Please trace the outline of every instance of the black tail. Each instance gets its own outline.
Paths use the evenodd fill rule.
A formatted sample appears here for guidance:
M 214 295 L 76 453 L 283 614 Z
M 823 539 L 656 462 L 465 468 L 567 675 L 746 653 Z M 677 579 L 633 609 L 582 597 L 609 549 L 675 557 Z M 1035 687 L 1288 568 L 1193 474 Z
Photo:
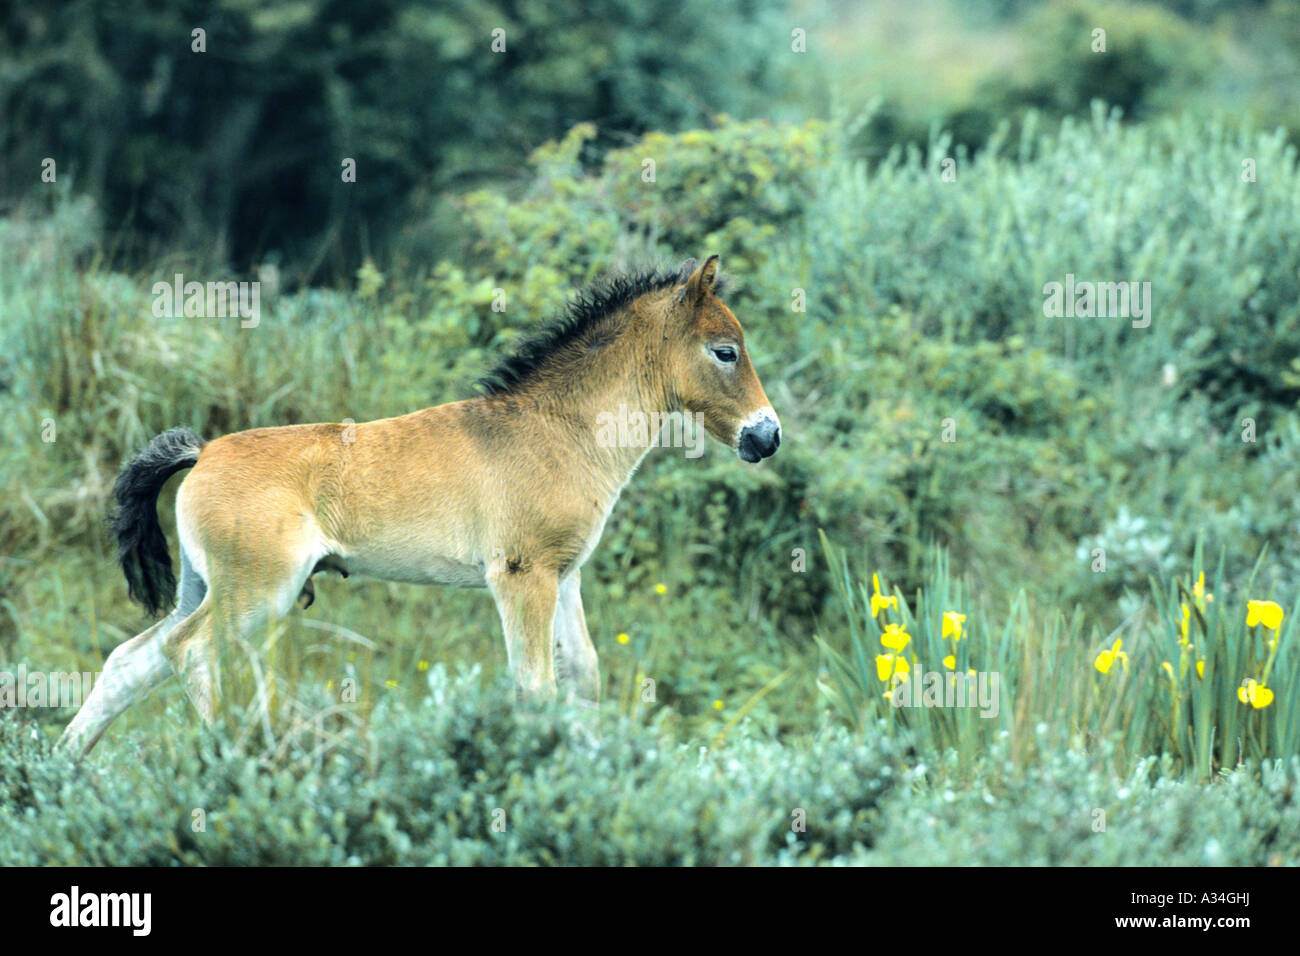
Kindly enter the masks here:
M 176 472 L 195 465 L 205 441 L 188 428 L 174 428 L 156 436 L 144 450 L 123 468 L 114 485 L 116 505 L 109 517 L 109 526 L 118 543 L 118 556 L 127 580 L 130 597 L 144 606 L 150 614 L 157 615 L 168 606 L 174 595 L 175 581 L 166 539 L 158 520 L 156 499 L 167 479 Z

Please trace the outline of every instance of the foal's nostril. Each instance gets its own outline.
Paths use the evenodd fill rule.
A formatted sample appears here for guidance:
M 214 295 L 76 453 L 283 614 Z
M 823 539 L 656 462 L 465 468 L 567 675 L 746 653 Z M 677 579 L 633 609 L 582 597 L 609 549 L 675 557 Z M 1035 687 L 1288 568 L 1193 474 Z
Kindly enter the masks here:
M 771 456 L 775 453 L 780 443 L 780 426 L 768 421 L 763 421 L 758 424 L 743 429 L 738 446 L 738 452 L 743 460 L 752 463 Z

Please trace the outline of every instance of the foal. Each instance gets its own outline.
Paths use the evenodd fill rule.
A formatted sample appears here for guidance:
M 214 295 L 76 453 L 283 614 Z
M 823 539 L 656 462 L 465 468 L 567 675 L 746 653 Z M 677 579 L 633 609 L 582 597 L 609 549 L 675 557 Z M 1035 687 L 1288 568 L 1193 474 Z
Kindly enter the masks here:
M 217 644 L 286 615 L 300 595 L 311 596 L 311 574 L 325 569 L 395 581 L 489 588 L 497 604 L 516 690 L 525 700 L 555 696 L 558 676 L 570 693 L 595 701 L 599 693 L 597 653 L 588 635 L 579 590 L 580 568 L 593 551 L 618 496 L 647 451 L 648 443 L 598 441 L 598 421 L 623 407 L 632 412 L 697 413 L 708 433 L 750 463 L 774 454 L 780 442 L 780 426 L 746 353 L 741 326 L 716 293 L 718 255 L 698 267 L 689 259 L 678 272 L 616 277 L 581 294 L 565 313 L 484 379 L 485 395 L 401 416 L 351 426 L 323 424 L 252 429 L 205 442 L 186 428 L 164 432 L 124 468 L 115 485 L 114 529 L 131 596 L 157 615 L 174 590 L 177 604 L 167 617 L 112 651 L 92 692 L 63 735 L 62 744 L 87 753 L 113 719 L 167 676 L 177 673 L 204 721 L 213 721 L 220 694 Z M 192 467 L 176 494 L 182 570 L 176 585 L 155 499 L 171 474 Z

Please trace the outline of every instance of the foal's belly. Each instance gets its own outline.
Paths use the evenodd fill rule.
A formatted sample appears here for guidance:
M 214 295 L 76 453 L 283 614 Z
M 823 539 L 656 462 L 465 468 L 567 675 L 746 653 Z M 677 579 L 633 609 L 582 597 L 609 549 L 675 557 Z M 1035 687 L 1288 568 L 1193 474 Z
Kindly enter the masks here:
M 478 588 L 487 587 L 483 570 L 480 566 L 440 556 L 422 556 L 417 560 L 406 557 L 366 554 L 362 555 L 332 555 L 320 562 L 323 569 L 339 570 L 349 575 L 356 575 L 396 582 Z

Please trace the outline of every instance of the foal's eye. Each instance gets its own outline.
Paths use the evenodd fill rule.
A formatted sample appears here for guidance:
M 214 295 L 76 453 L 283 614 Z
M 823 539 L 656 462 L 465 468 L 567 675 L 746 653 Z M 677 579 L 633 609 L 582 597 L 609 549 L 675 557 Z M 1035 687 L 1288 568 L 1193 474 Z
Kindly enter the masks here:
M 732 346 L 721 346 L 712 349 L 712 353 L 717 360 L 723 363 L 733 363 L 737 361 L 738 357 L 737 351 Z

